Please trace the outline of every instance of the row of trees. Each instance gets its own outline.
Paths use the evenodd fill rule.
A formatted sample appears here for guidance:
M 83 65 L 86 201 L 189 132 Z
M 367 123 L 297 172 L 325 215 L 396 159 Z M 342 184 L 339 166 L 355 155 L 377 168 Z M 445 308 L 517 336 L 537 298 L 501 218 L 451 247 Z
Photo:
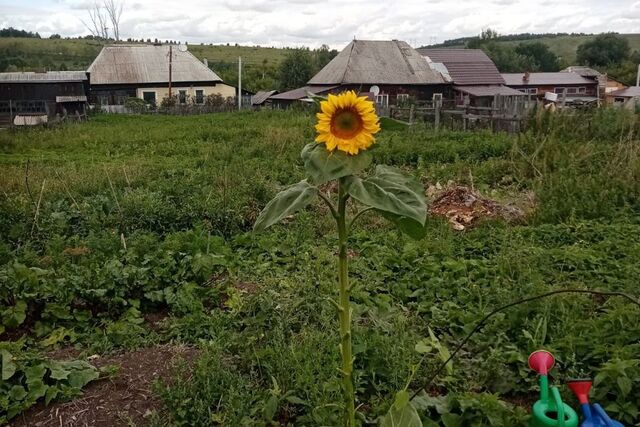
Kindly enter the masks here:
M 24 38 L 36 38 L 40 39 L 42 37 L 36 32 L 27 31 L 18 29 L 11 27 L 7 27 L 9 28 L 4 28 L 0 29 L 0 37 L 5 38 L 11 37 Z
M 505 43 L 505 36 L 501 36 L 494 30 L 489 29 L 482 31 L 479 37 L 471 39 L 467 42 L 467 48 L 482 48 L 494 62 L 501 72 L 524 72 L 528 71 L 551 72 L 560 70 L 563 66 L 574 65 L 567 63 L 563 64 L 560 58 L 544 43 L 539 41 L 529 42 L 521 42 L 517 44 Z M 592 67 L 603 73 L 607 73 L 628 84 L 634 84 L 638 65 L 640 61 L 640 52 L 631 50 L 628 39 L 615 33 L 605 33 L 596 36 L 584 42 L 578 46 L 576 54 L 576 64 Z

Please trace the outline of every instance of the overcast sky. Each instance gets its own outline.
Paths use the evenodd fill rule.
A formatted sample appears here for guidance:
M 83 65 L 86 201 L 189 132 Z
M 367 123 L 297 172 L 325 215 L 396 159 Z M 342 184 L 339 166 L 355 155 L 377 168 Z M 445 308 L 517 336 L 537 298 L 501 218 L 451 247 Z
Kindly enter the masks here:
M 339 49 L 355 37 L 361 39 L 397 39 L 404 40 L 415 46 L 441 42 L 447 39 L 478 34 L 483 29 L 489 27 L 503 34 L 527 32 L 578 32 L 595 33 L 609 31 L 624 33 L 640 33 L 640 0 L 349 0 L 121 0 L 124 4 L 121 32 L 123 37 L 171 39 L 195 43 L 237 43 L 245 45 L 282 46 L 305 46 L 316 47 L 324 43 Z M 44 37 L 56 32 L 64 36 L 76 36 L 89 34 L 81 21 L 87 17 L 86 9 L 94 0 L 0 0 L 0 27 L 10 26 L 39 32 Z

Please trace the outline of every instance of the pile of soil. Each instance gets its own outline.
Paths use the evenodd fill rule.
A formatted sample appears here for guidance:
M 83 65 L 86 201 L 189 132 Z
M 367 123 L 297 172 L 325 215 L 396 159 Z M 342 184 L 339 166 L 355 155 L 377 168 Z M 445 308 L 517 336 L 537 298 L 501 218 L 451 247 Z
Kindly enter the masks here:
M 429 212 L 433 215 L 439 216 L 447 218 L 454 229 L 460 231 L 473 226 L 483 219 L 489 219 L 502 218 L 509 221 L 521 219 L 525 216 L 524 212 L 516 206 L 510 204 L 504 205 L 496 201 L 483 197 L 471 189 L 465 186 L 455 186 L 444 189 L 439 193 L 437 189 L 430 191 L 436 193 L 434 199 L 429 208 Z
M 46 406 L 41 402 L 13 420 L 12 426 L 43 427 L 47 426 L 66 427 L 83 427 L 87 426 L 110 427 L 147 424 L 146 420 L 153 412 L 162 410 L 162 403 L 152 390 L 153 383 L 158 379 L 168 384 L 173 376 L 173 368 L 180 359 L 192 364 L 199 352 L 195 349 L 187 346 L 162 345 L 105 357 L 91 356 L 88 361 L 98 368 L 113 365 L 119 368 L 115 377 L 96 380 L 86 387 L 82 396 L 69 402 L 57 402 Z M 51 356 L 57 359 L 73 359 L 77 357 L 74 351 L 63 351 Z

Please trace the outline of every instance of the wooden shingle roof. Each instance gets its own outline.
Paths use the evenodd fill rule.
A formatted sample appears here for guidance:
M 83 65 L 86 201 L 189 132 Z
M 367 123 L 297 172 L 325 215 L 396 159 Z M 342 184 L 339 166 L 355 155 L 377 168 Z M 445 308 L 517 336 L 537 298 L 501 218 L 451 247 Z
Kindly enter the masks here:
M 388 41 L 374 41 L 354 40 L 307 83 L 311 85 L 371 84 L 403 84 L 416 85 L 439 84 L 444 83 L 443 77 L 436 71 L 432 70 L 422 56 L 405 42 L 396 40 Z
M 104 47 L 98 56 L 89 67 L 91 85 L 116 84 L 167 83 L 169 79 L 169 45 L 116 45 Z M 182 51 L 176 46 L 172 46 L 172 82 L 221 82 L 222 79 L 188 51 Z

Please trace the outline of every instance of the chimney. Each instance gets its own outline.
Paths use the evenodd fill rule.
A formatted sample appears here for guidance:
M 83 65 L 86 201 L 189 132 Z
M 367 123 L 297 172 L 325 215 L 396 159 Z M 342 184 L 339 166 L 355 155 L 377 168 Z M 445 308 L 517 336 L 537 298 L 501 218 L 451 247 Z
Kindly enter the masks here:
M 524 83 L 528 83 L 529 81 L 530 75 L 530 71 L 529 73 L 528 71 L 524 73 L 523 77 L 523 81 Z
M 203 58 L 203 61 L 204 65 L 208 67 L 208 62 L 207 58 Z

